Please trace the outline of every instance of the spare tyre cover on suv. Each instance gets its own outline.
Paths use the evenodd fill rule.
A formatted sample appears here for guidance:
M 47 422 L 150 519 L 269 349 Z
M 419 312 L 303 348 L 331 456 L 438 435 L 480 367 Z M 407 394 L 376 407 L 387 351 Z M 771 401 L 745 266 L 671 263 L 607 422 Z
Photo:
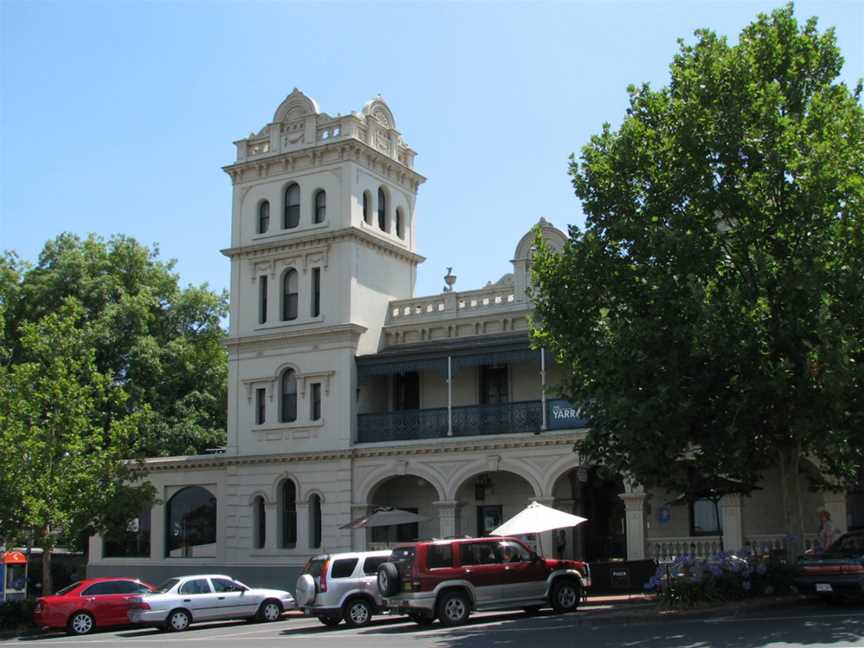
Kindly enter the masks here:
M 377 576 L 377 582 L 378 588 L 382 596 L 387 597 L 393 596 L 401 591 L 401 585 L 399 572 L 397 566 L 391 562 L 384 562 L 379 566 Z
M 295 598 L 297 607 L 301 607 L 310 605 L 314 602 L 316 594 L 316 586 L 314 578 L 309 574 L 303 574 L 298 579 L 296 585 Z

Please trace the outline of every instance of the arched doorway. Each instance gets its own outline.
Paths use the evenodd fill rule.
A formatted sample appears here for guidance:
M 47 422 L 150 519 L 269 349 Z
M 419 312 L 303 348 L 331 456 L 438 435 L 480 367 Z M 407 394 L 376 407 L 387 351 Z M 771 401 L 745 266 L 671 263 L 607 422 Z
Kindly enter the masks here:
M 401 542 L 409 542 L 420 539 L 429 539 L 439 537 L 439 524 L 438 515 L 434 503 L 440 499 L 438 492 L 434 485 L 422 477 L 407 474 L 390 477 L 380 482 L 371 490 L 368 500 L 370 511 L 378 507 L 391 507 L 416 513 L 423 519 L 417 523 L 405 524 L 392 527 L 380 527 L 367 529 L 367 547 L 374 548 Z
M 510 471 L 490 471 L 476 474 L 466 479 L 457 489 L 455 498 L 460 504 L 458 522 L 456 530 L 458 535 L 481 537 L 489 534 L 492 530 L 524 509 L 536 495 L 534 487 L 523 477 Z
M 572 529 L 557 533 L 555 539 L 556 555 L 567 558 L 583 559 L 593 563 L 618 559 L 626 559 L 626 531 L 625 506 L 619 495 L 625 491 L 623 481 L 602 466 L 585 467 L 581 466 L 569 470 L 558 478 L 553 488 L 556 508 L 587 518 L 588 521 Z

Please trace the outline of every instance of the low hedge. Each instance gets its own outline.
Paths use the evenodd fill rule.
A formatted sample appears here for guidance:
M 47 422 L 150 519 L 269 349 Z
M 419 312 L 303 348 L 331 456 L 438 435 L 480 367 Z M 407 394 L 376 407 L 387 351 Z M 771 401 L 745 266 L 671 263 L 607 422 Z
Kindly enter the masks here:
M 7 601 L 0 604 L 0 630 L 15 630 L 24 629 L 32 626 L 33 609 L 35 601 L 31 599 L 23 600 Z

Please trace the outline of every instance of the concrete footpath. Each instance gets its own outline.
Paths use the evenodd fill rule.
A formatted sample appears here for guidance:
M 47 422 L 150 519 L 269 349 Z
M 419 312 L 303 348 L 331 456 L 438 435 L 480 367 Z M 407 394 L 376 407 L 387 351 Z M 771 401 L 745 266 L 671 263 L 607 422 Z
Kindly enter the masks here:
M 590 596 L 580 607 L 580 611 L 588 613 L 577 620 L 577 625 L 596 625 L 660 622 L 682 619 L 710 619 L 742 616 L 782 609 L 792 609 L 814 604 L 814 599 L 796 595 L 757 597 L 750 599 L 712 604 L 705 604 L 685 609 L 669 609 L 658 607 L 653 595 L 634 594 L 613 596 Z

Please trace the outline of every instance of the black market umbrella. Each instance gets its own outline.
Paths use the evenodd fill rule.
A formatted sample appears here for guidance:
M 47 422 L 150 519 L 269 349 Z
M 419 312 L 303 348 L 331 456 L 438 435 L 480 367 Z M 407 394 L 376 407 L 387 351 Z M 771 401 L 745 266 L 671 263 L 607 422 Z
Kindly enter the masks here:
M 378 507 L 372 513 L 352 521 L 340 527 L 340 529 L 354 529 L 396 526 L 404 524 L 418 523 L 429 519 L 412 512 L 390 507 Z

